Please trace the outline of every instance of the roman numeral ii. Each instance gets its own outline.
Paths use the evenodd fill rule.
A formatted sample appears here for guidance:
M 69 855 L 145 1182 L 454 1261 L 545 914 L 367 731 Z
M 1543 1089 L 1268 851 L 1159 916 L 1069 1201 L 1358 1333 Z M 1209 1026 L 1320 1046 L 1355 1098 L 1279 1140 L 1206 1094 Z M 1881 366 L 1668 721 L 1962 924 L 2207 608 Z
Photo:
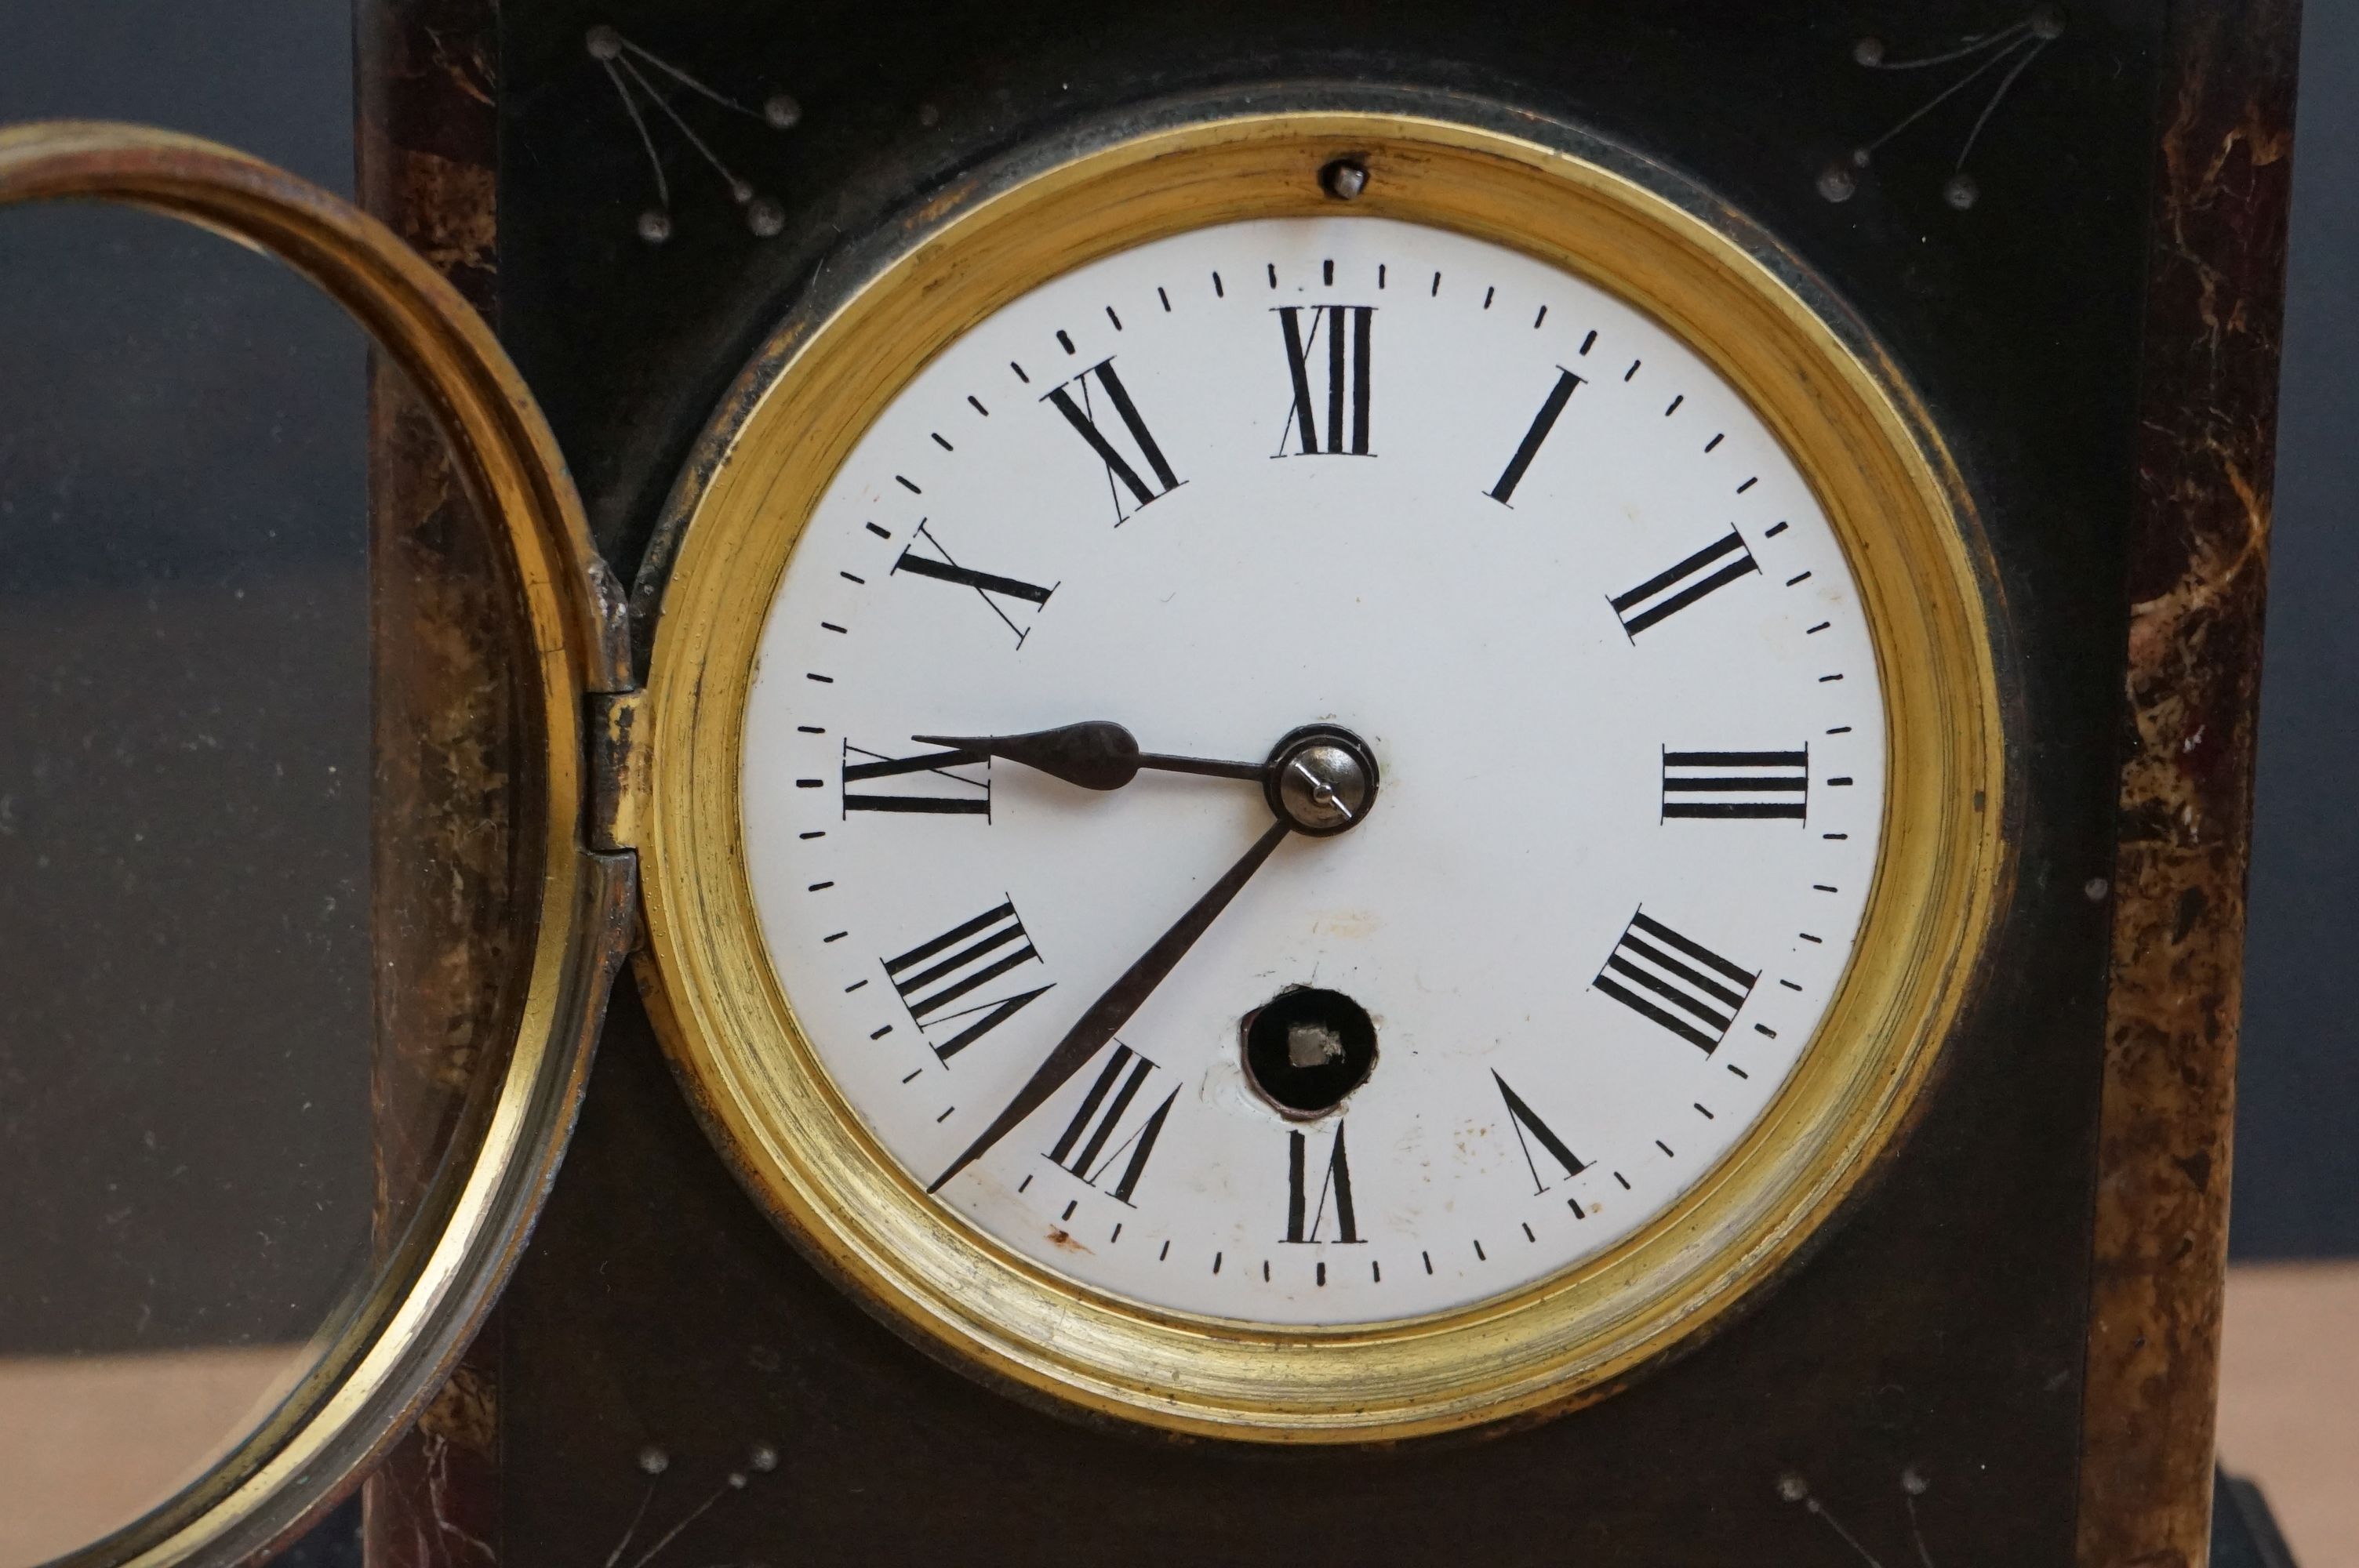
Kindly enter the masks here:
M 1277 455 L 1284 456 L 1288 435 L 1299 442 L 1298 455 L 1332 454 L 1370 455 L 1373 306 L 1277 307 L 1294 399 Z M 1310 362 L 1315 354 L 1324 362 L 1323 399 L 1314 397 Z M 1310 319 L 1307 330 L 1302 319 L 1307 311 Z
M 1010 900 L 894 957 L 880 962 L 911 1017 L 940 1059 L 946 1061 L 1030 1003 L 1053 985 L 963 1007 L 953 1007 L 975 991 L 1026 963 L 1042 962 Z M 958 1025 L 948 1039 L 937 1041 L 927 1031 Z
M 1054 406 L 1101 460 L 1106 470 L 1118 523 L 1182 483 L 1151 433 L 1109 358 L 1048 393 L 1043 400 Z M 1112 411 L 1118 432 L 1111 436 L 1099 422 L 1101 400 Z M 1125 506 L 1125 492 L 1133 504 Z
M 1157 1065 L 1116 1040 L 1105 1064 L 1047 1157 L 1093 1186 L 1127 1151 L 1128 1156 L 1109 1195 L 1117 1201 L 1128 1206 L 1179 1093 L 1176 1087 L 1121 1141 L 1107 1148 Z
M 1745 575 L 1759 570 L 1737 530 L 1733 525 L 1726 535 L 1663 572 L 1609 600 L 1630 639 Z
M 1640 911 L 1635 914 L 1593 984 L 1596 989 L 1708 1054 L 1716 1048 L 1734 1023 L 1758 977 Z

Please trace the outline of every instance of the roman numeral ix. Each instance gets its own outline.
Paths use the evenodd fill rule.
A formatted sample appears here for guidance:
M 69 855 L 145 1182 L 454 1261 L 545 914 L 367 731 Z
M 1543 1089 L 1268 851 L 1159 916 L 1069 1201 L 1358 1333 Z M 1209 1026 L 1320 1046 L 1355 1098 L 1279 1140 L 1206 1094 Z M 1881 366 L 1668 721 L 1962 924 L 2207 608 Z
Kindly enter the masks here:
M 1577 386 L 1583 384 L 1583 378 L 1560 366 L 1558 378 L 1495 485 L 1485 493 L 1504 505 L 1510 504 L 1510 499 L 1561 415 Z
M 1293 394 L 1292 408 L 1281 437 L 1278 456 L 1285 456 L 1288 435 L 1299 440 L 1298 455 L 1332 454 L 1370 455 L 1370 440 L 1373 307 L 1329 305 L 1277 307 Z M 1313 395 L 1310 362 L 1323 339 L 1325 367 L 1323 409 Z M 1302 320 L 1307 310 L 1311 319 L 1307 330 Z
M 1737 530 L 1732 525 L 1727 534 L 1665 571 L 1609 600 L 1630 639 L 1743 576 L 1759 570 Z
M 1662 751 L 1660 818 L 1788 819 L 1806 820 L 1809 781 L 1808 747 L 1797 751 L 1744 752 Z
M 1716 1048 L 1734 1023 L 1758 977 L 1643 913 L 1636 913 L 1593 982 L 1595 989 L 1708 1054 Z
M 1179 1094 L 1177 1087 L 1122 1140 L 1107 1148 L 1157 1065 L 1115 1040 L 1107 1061 L 1047 1157 L 1093 1186 L 1127 1152 L 1128 1157 L 1108 1195 L 1127 1206 Z
M 939 1058 L 945 1062 L 1053 988 L 1051 984 L 995 1000 L 955 1008 L 975 991 L 1026 963 L 1042 962 L 1010 900 L 897 957 L 879 960 L 911 1017 Z M 958 1025 L 949 1038 L 936 1041 L 929 1031 Z
M 919 554 L 914 546 L 906 547 L 891 570 L 971 588 L 985 606 L 991 610 L 1015 635 L 1020 649 L 1029 627 L 1019 628 L 994 595 L 1037 608 L 1046 606 L 1056 585 L 1044 588 L 1015 579 L 973 570 L 959 564 L 929 529 L 926 520 L 919 520 L 914 539 L 929 546 L 940 558 Z
M 1054 405 L 1105 466 L 1118 525 L 1131 514 L 1182 484 L 1147 426 L 1109 358 L 1048 393 L 1042 400 Z M 1099 425 L 1096 403 L 1101 396 L 1113 412 L 1128 451 Z M 1090 384 L 1093 378 L 1098 384 L 1094 395 Z M 1125 507 L 1125 492 L 1133 503 Z
M 990 789 L 987 759 L 976 752 L 934 751 L 906 757 L 895 757 L 854 746 L 847 741 L 842 745 L 841 769 L 843 815 L 857 811 L 917 814 L 981 815 L 988 818 Z M 929 778 L 914 778 L 912 784 L 929 787 L 932 793 L 896 790 L 885 793 L 853 792 L 853 785 L 875 780 L 929 773 L 958 787 L 946 792 Z M 982 765 L 985 775 L 979 780 L 951 770 Z
M 1535 1196 L 1547 1192 L 1549 1184 L 1541 1178 L 1532 1149 L 1534 1142 L 1560 1167 L 1566 1180 L 1586 1168 L 1563 1141 L 1530 1108 L 1510 1085 L 1495 1070 L 1493 1075 L 1535 1184 Z
M 1343 1123 L 1338 1121 L 1324 1165 L 1315 1206 L 1308 1202 L 1308 1134 L 1299 1130 L 1288 1130 L 1288 1199 L 1286 1243 L 1320 1242 L 1332 1197 L 1337 1227 L 1336 1242 L 1359 1243 Z

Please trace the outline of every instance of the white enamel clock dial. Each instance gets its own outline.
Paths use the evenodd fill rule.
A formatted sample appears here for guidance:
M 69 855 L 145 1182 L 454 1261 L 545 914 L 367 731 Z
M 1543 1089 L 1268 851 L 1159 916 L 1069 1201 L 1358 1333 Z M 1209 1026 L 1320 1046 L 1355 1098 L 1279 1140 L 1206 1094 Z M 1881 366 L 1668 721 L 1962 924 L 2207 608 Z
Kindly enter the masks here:
M 770 611 L 745 719 L 743 815 L 747 871 L 770 963 L 834 1088 L 918 1186 L 950 1172 L 1101 998 L 1274 823 L 1256 784 L 1150 769 L 1106 792 L 914 736 L 1002 737 L 1097 719 L 1125 725 L 1148 752 L 1257 763 L 1299 726 L 1335 725 L 1365 743 L 1381 778 L 1363 817 L 1332 837 L 1288 836 L 1115 1032 L 1034 1110 L 940 1186 L 937 1200 L 995 1243 L 1092 1290 L 1175 1312 L 1256 1323 L 1345 1325 L 1435 1314 L 1522 1288 L 1611 1248 L 1710 1174 L 1777 1096 L 1843 979 L 1877 864 L 1886 735 L 1876 661 L 1852 571 L 1808 484 L 1756 414 L 1677 336 L 1594 287 L 1501 246 L 1393 220 L 1332 217 L 1218 225 L 1136 247 L 1054 279 L 976 324 L 915 377 L 858 440 L 799 540 Z M 1248 1062 L 1247 1020 L 1282 1019 L 1275 1055 Z

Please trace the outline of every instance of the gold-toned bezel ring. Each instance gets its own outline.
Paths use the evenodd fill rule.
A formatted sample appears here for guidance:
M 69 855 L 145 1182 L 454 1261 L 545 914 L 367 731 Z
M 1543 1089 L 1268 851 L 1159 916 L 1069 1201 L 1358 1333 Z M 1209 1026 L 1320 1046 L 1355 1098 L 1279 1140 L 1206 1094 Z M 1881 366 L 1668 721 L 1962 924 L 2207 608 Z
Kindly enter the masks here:
M 317 1362 L 270 1418 L 199 1481 L 154 1512 L 61 1561 L 76 1564 L 244 1561 L 292 1534 L 324 1508 L 398 1435 L 444 1379 L 513 1263 L 560 1155 L 586 1074 L 592 1033 L 615 966 L 632 881 L 631 861 L 584 854 L 583 696 L 614 687 L 625 676 L 582 514 L 552 437 L 513 366 L 466 300 L 386 228 L 332 195 L 231 149 L 147 126 L 56 121 L 0 130 L 0 204 L 74 200 L 133 205 L 202 226 L 280 260 L 329 295 L 361 323 L 433 413 L 464 490 L 506 547 L 517 610 L 538 658 L 518 678 L 541 777 L 524 782 L 520 819 L 542 830 L 533 850 L 540 894 L 518 948 L 530 954 L 516 1035 L 496 1051 L 473 1148 L 455 1147 L 416 1222 L 345 1316 L 325 1326 Z
M 1713 1323 L 1788 1260 L 1852 1190 L 1902 1123 L 1957 1015 L 2008 871 L 2002 821 L 2003 718 L 1973 522 L 1962 485 L 1921 410 L 1866 334 L 1757 232 L 1687 182 L 1582 133 L 1459 99 L 1445 107 L 1373 89 L 1309 89 L 1144 114 L 984 171 L 937 198 L 785 325 L 741 380 L 675 494 L 664 524 L 679 541 L 662 599 L 647 697 L 652 791 L 643 843 L 649 941 L 640 966 L 652 1012 L 701 1112 L 754 1193 L 794 1238 L 917 1343 L 989 1379 L 1104 1414 L 1206 1435 L 1289 1443 L 1398 1439 L 1593 1400 Z M 1620 1246 L 1539 1282 L 1458 1311 L 1331 1330 L 1245 1323 L 1150 1309 L 1078 1283 L 1014 1253 L 922 1192 L 869 1135 L 823 1070 L 765 952 L 741 840 L 742 731 L 759 635 L 798 535 L 859 436 L 932 356 L 990 313 L 1051 277 L 1116 251 L 1188 229 L 1258 217 L 1374 215 L 1442 227 L 1512 248 L 1595 283 L 1654 317 L 1705 357 L 1766 418 L 1814 488 L 1856 573 L 1875 641 L 1889 732 L 1882 857 L 1854 960 L 1818 1033 L 1762 1120 L 1698 1185 Z M 1321 189 L 1321 168 L 1346 156 L 1367 167 L 1365 191 L 1348 206 Z

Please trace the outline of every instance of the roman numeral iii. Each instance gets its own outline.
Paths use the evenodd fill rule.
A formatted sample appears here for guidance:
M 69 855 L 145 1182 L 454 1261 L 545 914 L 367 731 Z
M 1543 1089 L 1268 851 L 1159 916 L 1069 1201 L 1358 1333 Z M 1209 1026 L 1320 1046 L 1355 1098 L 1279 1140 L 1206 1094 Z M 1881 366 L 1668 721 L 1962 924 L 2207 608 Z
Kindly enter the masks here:
M 1055 406 L 1104 464 L 1118 524 L 1133 514 L 1181 484 L 1109 358 L 1048 393 L 1043 400 Z M 1115 430 L 1111 436 L 1099 421 L 1109 409 Z
M 1331 1202 L 1336 1224 L 1336 1242 L 1359 1243 L 1343 1122 L 1338 1122 L 1320 1176 L 1315 1205 L 1309 1202 L 1309 1135 L 1299 1130 L 1288 1131 L 1288 1218 L 1286 1243 L 1321 1242 Z
M 1294 399 L 1277 455 L 1284 456 L 1289 436 L 1299 443 L 1296 455 L 1338 454 L 1370 455 L 1373 307 L 1332 305 L 1277 308 Z M 1324 361 L 1323 396 L 1313 395 L 1312 358 Z
M 1157 1065 L 1116 1040 L 1103 1066 L 1047 1157 L 1094 1188 L 1110 1167 L 1128 1154 L 1108 1195 L 1128 1206 L 1179 1093 L 1177 1087 L 1119 1141 L 1112 1141 Z
M 1726 535 L 1661 573 L 1609 600 L 1630 639 L 1746 574 L 1756 573 L 1759 568 L 1733 524 Z
M 900 758 L 854 746 L 847 741 L 842 744 L 841 772 L 843 813 L 863 812 L 989 816 L 990 785 L 987 759 L 976 752 L 934 751 Z M 854 784 L 907 776 L 908 783 L 882 792 L 854 791 Z M 953 770 L 979 766 L 984 771 L 981 779 Z
M 1662 751 L 1660 818 L 1806 819 L 1809 781 L 1808 747 L 1797 751 L 1744 752 Z
M 1504 505 L 1510 504 L 1510 499 L 1559 419 L 1577 386 L 1583 384 L 1583 378 L 1560 366 L 1557 379 L 1495 485 L 1485 493 Z
M 1714 1050 L 1731 1028 L 1758 977 L 1640 911 L 1635 914 L 1593 984 L 1595 989 L 1708 1054 Z
M 1019 627 L 997 600 L 1001 599 L 1038 608 L 1046 606 L 1056 584 L 1045 588 L 1011 578 L 973 570 L 954 560 L 922 519 L 917 526 L 913 546 L 906 547 L 891 569 L 972 589 L 982 602 L 1015 634 L 1019 648 L 1028 633 L 1028 627 Z M 920 554 L 916 546 L 921 544 L 930 549 L 931 555 Z
M 1534 1143 L 1560 1168 L 1564 1180 L 1575 1175 L 1587 1167 L 1573 1153 L 1565 1142 L 1538 1116 L 1510 1085 L 1495 1070 L 1493 1076 L 1535 1185 L 1535 1196 L 1545 1193 L 1549 1184 L 1542 1179 L 1533 1150 Z
M 880 961 L 909 1014 L 939 1058 L 945 1061 L 1009 1019 L 1053 986 L 1053 982 L 1024 992 L 962 1006 L 973 993 L 1025 964 L 1042 962 L 1010 900 L 899 955 Z M 952 1029 L 947 1039 L 936 1040 L 929 1031 Z

